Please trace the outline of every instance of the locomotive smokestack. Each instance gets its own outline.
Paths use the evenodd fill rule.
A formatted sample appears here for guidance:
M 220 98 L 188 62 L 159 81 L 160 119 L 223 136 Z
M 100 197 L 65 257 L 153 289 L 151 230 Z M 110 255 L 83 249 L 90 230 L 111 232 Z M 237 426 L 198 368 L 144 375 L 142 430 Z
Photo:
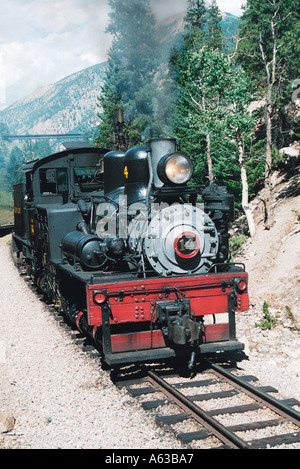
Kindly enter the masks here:
M 114 124 L 114 129 L 115 129 L 113 137 L 113 143 L 115 147 L 115 150 L 127 150 L 127 138 L 125 126 L 124 121 L 124 115 L 123 108 L 122 110 L 121 108 L 116 111 L 115 115 Z
M 123 109 L 118 109 L 116 112 L 115 120 L 116 124 L 123 125 L 124 123 L 124 116 Z
M 157 174 L 157 167 L 159 162 L 163 156 L 174 153 L 176 150 L 176 139 L 168 138 L 163 138 L 159 139 L 154 139 L 149 142 L 149 147 L 151 154 L 152 165 L 153 171 L 153 180 L 155 187 L 162 187 L 163 183 L 160 179 Z

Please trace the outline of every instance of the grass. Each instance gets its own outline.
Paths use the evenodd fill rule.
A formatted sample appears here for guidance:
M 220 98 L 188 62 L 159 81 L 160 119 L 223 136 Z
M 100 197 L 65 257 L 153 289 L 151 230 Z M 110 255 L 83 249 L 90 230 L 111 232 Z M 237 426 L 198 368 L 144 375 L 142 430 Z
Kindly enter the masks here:
M 265 301 L 264 300 L 263 309 L 263 318 L 258 322 L 260 323 L 255 323 L 255 327 L 259 327 L 264 330 L 266 329 L 270 330 L 271 329 L 277 325 L 277 317 L 271 314 L 269 310 L 269 306 L 267 302 Z
M 229 241 L 229 247 L 233 260 L 234 258 L 234 257 L 240 253 L 246 240 L 248 239 L 248 237 L 244 235 L 235 235 L 237 236 L 232 236 Z
M 265 301 L 263 305 L 263 316 L 258 323 L 255 323 L 255 326 L 260 328 L 264 330 L 270 330 L 280 324 L 282 324 L 282 320 L 280 320 L 280 313 L 272 314 L 269 310 L 269 304 Z M 288 318 L 293 325 L 289 326 L 292 330 L 300 331 L 300 323 L 295 314 L 294 314 L 289 306 L 285 306 L 285 312 L 284 316 Z
M 2 190 L 2 192 L 0 189 L 0 226 L 14 223 L 14 207 L 13 198 L 12 194 Z
M 300 212 L 297 210 L 292 210 L 292 212 L 294 212 L 297 218 L 297 223 L 300 223 Z

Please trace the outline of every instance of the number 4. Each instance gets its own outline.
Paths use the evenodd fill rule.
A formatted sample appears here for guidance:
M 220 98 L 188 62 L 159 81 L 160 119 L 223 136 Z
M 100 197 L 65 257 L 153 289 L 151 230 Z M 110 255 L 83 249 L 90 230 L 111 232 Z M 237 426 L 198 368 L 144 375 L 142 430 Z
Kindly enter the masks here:
M 127 179 L 128 177 L 128 170 L 126 165 L 124 169 L 124 174 Z

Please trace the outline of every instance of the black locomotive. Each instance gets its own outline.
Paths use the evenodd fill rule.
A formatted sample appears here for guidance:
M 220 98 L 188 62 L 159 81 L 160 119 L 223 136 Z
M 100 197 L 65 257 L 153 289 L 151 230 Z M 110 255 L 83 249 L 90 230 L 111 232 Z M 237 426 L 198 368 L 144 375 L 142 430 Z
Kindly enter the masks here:
M 228 350 L 241 350 L 244 346 L 235 339 L 235 312 L 248 309 L 247 275 L 242 266 L 231 263 L 228 245 L 228 224 L 233 217 L 234 198 L 224 188 L 212 183 L 205 185 L 190 185 L 194 167 L 189 157 L 176 149 L 176 141 L 171 139 L 158 139 L 126 151 L 110 151 L 89 147 L 68 148 L 64 151 L 26 164 L 23 170 L 26 182 L 14 187 L 15 231 L 13 235 L 13 249 L 16 256 L 41 291 L 82 331 L 92 336 L 107 363 L 111 366 L 188 355 L 191 367 L 197 354 Z

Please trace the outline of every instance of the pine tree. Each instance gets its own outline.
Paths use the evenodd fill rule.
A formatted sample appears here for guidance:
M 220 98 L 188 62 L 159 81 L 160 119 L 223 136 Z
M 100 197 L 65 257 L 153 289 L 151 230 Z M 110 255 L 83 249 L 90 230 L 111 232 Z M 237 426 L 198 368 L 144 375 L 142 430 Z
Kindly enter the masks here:
M 206 41 L 208 46 L 212 49 L 217 49 L 224 50 L 224 36 L 223 31 L 221 25 L 222 16 L 220 10 L 217 5 L 216 0 L 212 0 L 212 2 L 208 8 L 208 17 L 207 26 Z
M 186 112 L 185 99 L 185 85 L 186 81 L 185 70 L 191 59 L 191 55 L 194 51 L 198 51 L 203 47 L 205 38 L 206 16 L 207 12 L 205 4 L 203 0 L 188 0 L 188 6 L 187 13 L 185 17 L 185 28 L 187 32 L 184 36 L 184 40 L 180 49 L 174 49 L 170 56 L 170 66 L 173 79 L 177 86 L 178 94 L 174 123 L 174 131 L 181 142 L 185 151 L 193 157 L 199 154 L 199 148 L 203 149 L 204 154 L 206 143 L 205 135 L 198 133 L 196 129 L 189 128 L 188 119 Z M 205 172 L 206 164 L 202 159 L 198 159 L 195 164 L 197 174 Z
M 240 37 L 239 50 L 239 60 L 250 77 L 257 95 L 265 100 L 265 110 L 266 144 L 265 177 L 266 198 L 265 202 L 266 212 L 265 216 L 267 229 L 272 226 L 273 220 L 271 207 L 272 203 L 272 193 L 271 176 L 273 163 L 272 158 L 272 152 L 278 130 L 277 126 L 280 102 L 283 106 L 285 100 L 283 99 L 290 81 L 298 77 L 299 69 L 299 35 L 299 6 L 297 0 L 248 0 L 243 13 L 239 30 Z
M 176 131 L 181 142 L 182 150 L 193 156 L 197 179 L 203 181 L 206 174 L 211 182 L 215 180 L 220 184 L 225 184 L 229 189 L 237 197 L 238 205 L 242 207 L 247 217 L 250 234 L 253 235 L 255 231 L 252 214 L 249 205 L 249 194 L 246 151 L 250 141 L 254 125 L 254 121 L 248 112 L 248 107 L 251 100 L 250 84 L 244 72 L 233 63 L 224 51 L 217 49 L 213 50 L 206 45 L 197 50 L 191 49 L 185 51 L 184 61 L 177 61 L 178 83 L 181 90 L 181 98 L 177 106 L 178 120 Z
M 1 149 L 1 146 L 0 149 L 0 169 L 5 167 L 5 160 L 4 155 Z
M 117 109 L 123 109 L 127 126 L 129 145 L 134 145 L 139 143 L 142 131 L 153 121 L 154 105 L 153 101 L 155 81 L 155 74 L 158 68 L 158 47 L 155 34 L 155 19 L 151 11 L 149 0 L 110 0 L 109 3 L 112 9 L 110 24 L 107 31 L 113 35 L 113 43 L 109 52 L 108 65 L 105 83 L 99 101 L 101 122 L 99 128 L 99 136 L 95 142 L 100 145 L 110 148 L 112 144 L 111 139 L 114 129 L 114 120 Z
M 21 182 L 22 176 L 20 172 L 21 168 L 25 161 L 24 155 L 22 151 L 19 147 L 15 146 L 14 146 L 9 156 L 9 158 L 6 165 L 7 179 L 9 190 L 12 190 L 13 185 L 18 183 Z
M 223 130 L 223 122 L 225 110 L 223 98 L 225 97 L 224 92 L 230 75 L 227 73 L 225 63 L 226 57 L 218 51 L 211 51 L 207 46 L 203 46 L 200 50 L 190 50 L 189 54 L 184 55 L 186 60 L 178 64 L 180 77 L 179 84 L 182 92 L 178 107 L 179 119 L 177 130 L 183 142 L 187 141 L 191 142 L 198 138 L 198 150 L 195 152 L 198 157 L 205 152 L 207 161 L 208 175 L 211 182 L 214 178 L 213 163 L 213 155 L 216 149 L 215 144 Z M 203 148 L 203 142 L 207 143 Z M 203 160 L 200 168 L 203 168 Z M 201 152 L 199 146 L 201 141 Z
M 225 91 L 228 95 L 227 100 L 230 104 L 227 109 L 225 117 L 225 138 L 235 142 L 236 149 L 232 152 L 237 154 L 240 170 L 242 189 L 241 205 L 247 219 L 250 236 L 254 236 L 255 232 L 255 225 L 253 215 L 249 203 L 249 186 L 247 162 L 246 149 L 251 146 L 256 120 L 254 116 L 249 113 L 249 105 L 252 99 L 251 90 L 251 83 L 249 79 L 241 68 L 237 68 L 235 62 L 231 63 L 230 59 L 228 59 L 228 66 L 231 71 L 231 86 Z
M 196 28 L 202 31 L 206 23 L 206 12 L 207 12 L 204 0 L 188 0 L 188 4 L 187 13 L 185 17 L 185 27 L 191 29 Z
M 253 88 L 265 88 L 265 82 L 266 69 L 265 58 L 271 67 L 274 50 L 274 41 L 276 45 L 277 62 L 276 66 L 278 79 L 286 78 L 290 80 L 297 78 L 299 73 L 300 49 L 299 41 L 300 17 L 299 4 L 298 0 L 247 0 L 239 27 L 239 35 L 241 39 L 239 46 L 239 61 L 249 75 L 253 83 Z

